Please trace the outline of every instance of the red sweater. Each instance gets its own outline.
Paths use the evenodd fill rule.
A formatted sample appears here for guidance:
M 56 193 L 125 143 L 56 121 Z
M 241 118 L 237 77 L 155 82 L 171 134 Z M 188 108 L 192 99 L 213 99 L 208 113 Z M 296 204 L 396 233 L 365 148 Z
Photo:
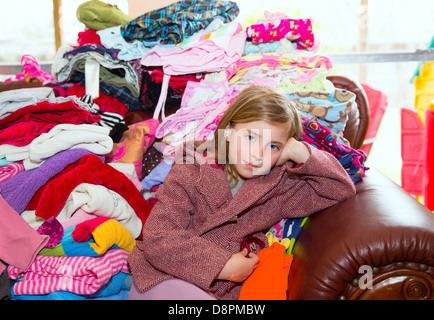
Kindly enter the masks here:
M 101 120 L 101 115 L 92 114 L 88 111 L 81 108 L 73 101 L 67 101 L 59 103 L 51 103 L 47 101 L 44 101 L 18 109 L 0 121 L 0 144 L 10 144 L 18 146 L 24 146 L 29 144 L 34 139 L 43 133 L 49 132 L 52 128 L 58 124 L 64 123 L 73 124 L 91 124 Z
M 173 277 L 184 279 L 198 286 L 219 299 L 237 299 L 242 284 L 215 279 L 231 255 L 240 251 L 240 244 L 246 236 L 252 235 L 261 239 L 267 244 L 264 232 L 283 218 L 290 218 L 307 216 L 346 199 L 356 194 L 354 184 L 339 162 L 331 155 L 306 144 L 311 154 L 307 161 L 301 166 L 293 167 L 290 162 L 272 169 L 268 175 L 246 180 L 233 198 L 228 181 L 223 171 L 207 163 L 207 159 L 196 153 L 195 164 L 174 164 L 161 187 L 157 191 L 158 200 L 147 219 L 143 231 L 143 241 L 138 241 L 130 256 L 129 261 L 134 281 L 140 291 L 144 291 L 161 281 Z M 228 221 L 236 216 L 237 221 Z

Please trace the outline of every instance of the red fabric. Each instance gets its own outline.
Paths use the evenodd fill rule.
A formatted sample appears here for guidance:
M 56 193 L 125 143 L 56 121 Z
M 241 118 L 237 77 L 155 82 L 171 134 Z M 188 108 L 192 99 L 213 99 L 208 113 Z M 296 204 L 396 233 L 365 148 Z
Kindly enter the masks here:
M 105 94 L 99 91 L 99 97 L 93 100 L 99 107 L 101 111 L 106 112 L 111 112 L 120 114 L 123 117 L 125 117 L 128 111 L 128 107 L 123 103 L 114 97 Z M 74 95 L 80 98 L 85 95 L 86 91 L 85 87 L 80 85 L 79 82 L 68 88 L 66 93 L 69 97 Z
M 88 220 L 77 225 L 71 235 L 75 242 L 84 242 L 88 240 L 92 237 L 92 234 L 98 226 L 111 219 L 113 219 L 109 217 L 96 217 L 96 218 L 89 220 Z
M 130 205 L 144 224 L 149 214 L 149 208 L 146 201 L 132 182 L 125 175 L 109 165 L 104 163 L 95 155 L 90 154 L 84 156 L 78 161 L 67 166 L 62 171 L 52 178 L 36 192 L 32 199 L 28 204 L 26 210 L 36 210 L 35 215 L 44 218 L 45 220 L 53 216 L 56 217 L 59 213 L 64 205 L 69 195 L 75 187 L 82 183 L 86 183 L 102 185 L 122 196 Z
M 148 199 L 147 198 L 147 203 L 149 207 L 149 208 L 151 211 L 153 207 L 158 200 L 158 198 L 152 197 Z
M 0 121 L 0 144 L 10 144 L 18 146 L 27 145 L 36 137 L 51 130 L 55 126 L 62 123 L 75 124 L 90 124 L 101 120 L 100 116 L 91 113 L 81 108 L 75 102 L 70 101 L 59 103 L 51 103 L 47 101 L 43 101 L 38 103 L 21 108 L 15 111 Z
M 251 275 L 243 282 L 238 300 L 287 300 L 288 279 L 289 271 L 293 258 L 292 254 L 285 255 L 286 248 L 282 245 L 278 243 L 273 243 L 272 246 L 262 250 L 257 254 L 260 259 L 260 261 Z
M 206 76 L 203 74 L 199 73 L 197 74 L 175 75 L 171 75 L 169 82 L 169 86 L 174 90 L 183 94 L 185 90 L 188 81 L 192 81 L 197 82 L 201 81 Z M 152 80 L 156 83 L 162 83 L 164 74 L 163 70 L 160 68 L 155 68 L 154 70 L 150 71 L 149 72 L 150 75 Z
M 97 44 L 101 46 L 103 46 L 101 42 L 100 37 L 97 33 L 96 30 L 90 29 L 85 29 L 87 30 L 78 33 L 78 37 L 77 42 L 79 46 L 81 46 L 87 44 Z

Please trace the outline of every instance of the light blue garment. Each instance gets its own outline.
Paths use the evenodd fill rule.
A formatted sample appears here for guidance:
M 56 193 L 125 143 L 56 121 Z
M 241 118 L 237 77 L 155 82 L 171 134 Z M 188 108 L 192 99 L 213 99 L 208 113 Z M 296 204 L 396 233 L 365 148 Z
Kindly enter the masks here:
M 8 161 L 4 156 L 4 158 L 0 158 L 0 166 L 2 166 L 12 163 L 12 161 Z
M 281 45 L 279 41 L 274 41 L 266 43 L 256 44 L 253 43 L 249 41 L 246 41 L 244 49 L 243 55 L 253 54 L 274 53 L 279 49 Z
M 161 185 L 169 172 L 173 164 L 166 160 L 164 160 L 159 163 L 141 182 L 145 189 L 146 190 L 150 190 L 152 187 Z
M 154 46 L 159 44 L 159 42 L 151 42 L 141 41 L 127 42 L 121 34 L 120 29 L 120 25 L 112 27 L 97 31 L 102 45 L 107 48 L 112 48 L 120 50 L 118 54 L 119 59 L 123 60 L 128 61 L 141 58 L 145 54 Z
M 326 110 L 325 115 L 321 116 L 316 116 L 308 111 L 304 111 L 297 108 L 301 116 L 313 119 L 322 125 L 327 127 L 332 131 L 336 133 L 336 138 L 339 143 L 344 143 L 339 133 L 344 131 L 348 118 L 348 114 L 351 104 L 356 104 L 356 95 L 348 90 L 334 88 L 331 92 L 305 92 L 301 93 L 297 92 L 291 92 L 286 94 L 289 99 L 308 106 L 311 105 Z M 343 101 L 338 101 L 337 96 L 341 99 L 344 95 L 348 98 Z M 340 89 L 340 94 L 335 93 Z

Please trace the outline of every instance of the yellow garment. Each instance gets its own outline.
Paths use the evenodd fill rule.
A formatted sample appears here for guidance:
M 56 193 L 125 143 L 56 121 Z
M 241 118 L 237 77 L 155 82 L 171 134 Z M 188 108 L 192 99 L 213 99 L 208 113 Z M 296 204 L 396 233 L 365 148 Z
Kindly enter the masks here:
M 136 242 L 129 231 L 120 223 L 116 220 L 110 219 L 103 223 L 98 226 L 92 233 L 95 243 L 88 244 L 99 254 L 103 254 L 114 245 L 116 245 L 120 248 L 128 252 L 131 252 Z

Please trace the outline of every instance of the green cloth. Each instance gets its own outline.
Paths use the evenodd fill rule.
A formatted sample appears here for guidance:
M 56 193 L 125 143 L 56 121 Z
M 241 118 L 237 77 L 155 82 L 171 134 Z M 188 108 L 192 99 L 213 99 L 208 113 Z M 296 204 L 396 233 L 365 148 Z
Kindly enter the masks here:
M 124 13 L 115 5 L 111 5 L 107 3 L 97 0 L 90 0 L 78 6 L 76 13 L 77 19 L 90 29 L 96 30 L 100 30 L 119 25 L 123 25 L 132 20 L 129 16 Z

